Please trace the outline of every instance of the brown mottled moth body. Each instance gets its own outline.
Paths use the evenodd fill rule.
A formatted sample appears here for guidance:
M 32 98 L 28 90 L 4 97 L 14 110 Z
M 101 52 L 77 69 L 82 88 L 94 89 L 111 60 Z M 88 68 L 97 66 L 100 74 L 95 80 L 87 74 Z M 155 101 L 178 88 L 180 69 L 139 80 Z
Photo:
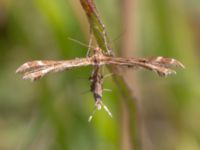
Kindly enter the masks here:
M 92 91 L 93 95 L 96 105 L 96 106 L 99 110 L 101 106 L 101 102 L 103 90 L 103 76 L 100 72 L 100 66 L 95 66 L 93 70 L 90 78 L 89 79 L 91 83 L 90 87 L 91 89 L 91 93 Z
M 101 63 L 99 59 L 98 58 L 97 56 L 94 60 L 94 67 L 91 75 L 89 79 L 91 83 L 90 88 L 92 89 L 90 89 L 93 94 L 94 100 L 95 98 L 96 106 L 99 110 L 101 106 L 100 100 L 101 102 L 103 90 L 103 76 L 100 71 L 100 65 Z M 99 52 L 101 52 L 99 48 L 95 48 L 94 51 L 94 55 L 102 54 Z
M 93 94 L 93 95 L 95 102 L 95 107 L 93 112 L 91 116 L 90 116 L 88 121 L 90 122 L 92 120 L 93 116 L 96 111 L 96 109 L 100 110 L 102 106 L 103 106 L 103 107 L 110 117 L 112 117 L 112 115 L 108 108 L 107 107 L 102 101 L 103 91 L 103 76 L 101 72 L 100 64 L 101 64 L 100 60 L 98 58 L 93 61 L 95 62 L 94 67 L 92 73 L 89 79 L 91 83 L 90 88 L 90 89 Z M 102 51 L 98 48 L 95 48 L 94 50 L 94 54 L 97 54 L 101 52 Z
M 32 81 L 38 80 L 39 79 L 45 75 L 50 72 L 58 72 L 69 69 L 79 67 L 92 65 L 94 68 L 90 78 L 91 86 L 91 91 L 93 94 L 95 101 L 96 109 L 100 109 L 102 105 L 103 107 L 107 112 L 111 117 L 112 115 L 106 106 L 101 101 L 102 97 L 103 87 L 102 88 L 103 80 L 103 76 L 100 71 L 100 66 L 105 65 L 115 65 L 123 67 L 134 68 L 144 68 L 155 72 L 160 76 L 165 76 L 176 73 L 177 72 L 172 69 L 172 67 L 179 67 L 184 68 L 184 65 L 182 64 L 178 61 L 172 58 L 166 58 L 161 56 L 157 57 L 149 58 L 124 58 L 108 56 L 104 54 L 103 53 L 100 48 L 96 47 L 94 50 L 94 54 L 92 56 L 84 58 L 78 58 L 71 60 L 54 61 L 50 60 L 39 60 L 27 62 L 20 66 L 15 72 L 23 74 L 23 79 L 29 79 Z M 91 115 L 89 120 L 93 119 Z

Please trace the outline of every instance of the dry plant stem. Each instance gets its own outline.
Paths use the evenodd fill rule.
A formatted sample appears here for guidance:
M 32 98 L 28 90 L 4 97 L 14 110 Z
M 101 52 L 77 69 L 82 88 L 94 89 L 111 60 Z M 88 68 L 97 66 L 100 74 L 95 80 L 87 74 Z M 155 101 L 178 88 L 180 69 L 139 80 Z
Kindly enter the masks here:
M 136 46 L 136 39 L 135 41 L 136 33 L 135 27 L 136 17 L 135 15 L 136 11 L 136 0 L 124 0 L 120 2 L 121 6 L 121 18 L 120 18 L 122 26 L 122 31 L 124 31 L 123 38 L 121 39 L 121 43 L 120 47 L 122 48 L 120 52 L 121 56 L 126 57 L 128 57 L 134 54 L 136 54 L 137 49 Z M 122 139 L 121 142 L 121 149 L 132 150 L 134 145 L 132 144 L 131 137 L 130 129 L 131 127 L 131 118 L 132 114 L 128 110 L 128 103 L 125 103 L 125 97 L 121 100 L 123 100 L 121 109 L 122 113 L 121 121 L 122 119 L 121 126 Z M 138 93 L 138 88 L 137 76 L 132 72 L 127 72 L 122 76 L 126 77 L 125 81 L 130 89 L 131 89 L 131 93 L 134 93 L 134 96 L 138 97 L 139 91 Z M 139 123 L 138 121 L 140 137 L 141 143 L 141 148 L 142 150 L 143 141 L 143 137 L 142 133 L 143 125 L 141 101 L 138 99 L 136 99 L 137 103 L 137 111 L 139 115 L 136 117 L 140 118 Z
M 80 0 L 82 6 L 88 18 L 88 20 L 90 24 L 90 28 L 91 28 L 99 46 L 102 50 L 106 51 L 110 54 L 113 55 L 112 49 L 110 45 L 110 41 L 107 34 L 105 27 L 102 22 L 95 5 L 93 1 L 94 0 Z M 138 116 L 137 105 L 135 97 L 131 94 L 131 92 L 127 86 L 124 80 L 121 76 L 113 76 L 114 80 L 118 86 L 121 93 L 126 99 L 125 98 L 130 114 L 134 114 L 131 116 L 130 125 L 131 137 L 133 145 L 134 145 L 134 149 L 140 149 L 140 138 L 138 120 Z M 108 67 L 111 72 L 115 74 L 120 74 L 118 69 L 119 68 L 111 66 L 113 67 Z M 108 50 L 109 48 L 109 52 Z

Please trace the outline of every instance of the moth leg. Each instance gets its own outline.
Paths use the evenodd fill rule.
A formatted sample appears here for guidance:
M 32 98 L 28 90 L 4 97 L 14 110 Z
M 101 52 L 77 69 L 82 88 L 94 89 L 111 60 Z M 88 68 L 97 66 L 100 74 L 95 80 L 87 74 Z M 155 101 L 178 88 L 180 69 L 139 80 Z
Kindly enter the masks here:
M 111 112 L 105 104 L 101 101 L 102 102 L 100 102 L 104 109 L 108 114 L 112 119 L 112 113 Z
M 114 75 L 113 73 L 109 73 L 107 74 L 102 78 L 104 79 Z
M 97 107 L 95 106 L 91 115 L 89 116 L 88 121 L 88 122 L 92 122 L 90 121 L 94 118 L 93 117 L 97 110 Z
M 113 117 L 111 112 L 105 104 L 100 100 L 96 101 L 94 109 L 92 113 L 89 117 L 88 120 L 88 122 L 92 122 L 90 121 L 94 118 L 93 117 L 97 110 L 101 110 L 101 107 L 105 108 L 104 109 L 108 114 L 111 118 Z
M 97 110 L 101 110 L 101 104 L 102 106 L 101 101 L 102 100 L 97 100 L 95 103 L 95 105 L 92 113 L 89 117 L 88 122 L 92 122 L 90 121 L 94 118 L 93 117 Z
M 113 90 L 109 89 L 104 88 L 103 91 L 109 92 L 113 92 L 111 91 Z

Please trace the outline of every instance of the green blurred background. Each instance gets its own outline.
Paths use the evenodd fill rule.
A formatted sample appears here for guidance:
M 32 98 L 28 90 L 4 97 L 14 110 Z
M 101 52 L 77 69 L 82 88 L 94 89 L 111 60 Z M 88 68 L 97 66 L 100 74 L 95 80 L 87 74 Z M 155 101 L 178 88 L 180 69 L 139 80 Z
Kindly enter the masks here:
M 107 78 L 104 82 L 104 87 L 112 89 L 111 93 L 105 92 L 102 99 L 112 112 L 114 116 L 112 120 L 104 111 L 98 111 L 91 123 L 86 122 L 93 109 L 94 101 L 90 90 L 88 78 L 91 72 L 91 67 L 69 70 L 61 73 L 51 74 L 36 82 L 23 81 L 20 76 L 15 74 L 15 69 L 24 62 L 37 59 L 70 59 L 78 57 L 85 57 L 87 48 L 67 39 L 71 37 L 87 44 L 89 40 L 89 26 L 85 14 L 80 5 L 78 0 L 10 0 L 0 0 L 0 106 L 0 150 L 106 150 L 133 149 L 129 131 L 131 127 L 127 128 L 127 115 L 134 115 L 126 111 L 126 107 L 123 102 L 124 97 L 121 96 L 117 86 L 111 78 Z M 133 91 L 140 102 L 142 112 L 140 116 L 143 121 L 141 129 L 141 139 L 144 150 L 200 150 L 200 69 L 199 65 L 200 33 L 200 0 L 142 0 L 138 1 L 128 0 L 121 1 L 117 0 L 95 0 L 97 6 L 104 21 L 112 40 L 116 54 L 126 56 L 153 56 L 162 55 L 179 59 L 186 66 L 186 70 L 177 70 L 177 75 L 166 78 L 161 78 L 148 71 L 140 71 L 132 75 L 133 71 L 125 71 L 125 78 L 133 87 Z M 130 45 L 125 44 L 128 40 Z

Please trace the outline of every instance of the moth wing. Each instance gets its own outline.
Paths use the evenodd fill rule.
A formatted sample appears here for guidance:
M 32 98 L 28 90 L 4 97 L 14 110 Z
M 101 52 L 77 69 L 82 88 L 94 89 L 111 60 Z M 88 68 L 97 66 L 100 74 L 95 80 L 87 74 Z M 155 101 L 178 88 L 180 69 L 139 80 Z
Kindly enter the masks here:
M 93 65 L 93 63 L 90 58 L 79 58 L 72 60 L 56 61 L 52 61 L 44 60 L 46 61 L 38 60 L 27 62 L 20 66 L 16 71 L 16 73 L 20 73 L 23 74 L 23 79 L 29 79 L 32 81 L 38 80 L 39 79 L 45 75 L 50 72 L 59 72 L 68 69 L 84 66 Z
M 154 71 L 155 72 L 160 76 L 166 76 L 172 74 L 177 74 L 175 73 L 177 72 L 170 68 L 174 66 L 184 68 L 183 64 L 182 64 L 178 61 L 172 58 L 157 57 L 155 58 L 120 58 L 112 57 L 108 57 L 105 60 L 107 64 L 111 64 L 115 65 L 131 67 L 136 68 L 143 68 Z

